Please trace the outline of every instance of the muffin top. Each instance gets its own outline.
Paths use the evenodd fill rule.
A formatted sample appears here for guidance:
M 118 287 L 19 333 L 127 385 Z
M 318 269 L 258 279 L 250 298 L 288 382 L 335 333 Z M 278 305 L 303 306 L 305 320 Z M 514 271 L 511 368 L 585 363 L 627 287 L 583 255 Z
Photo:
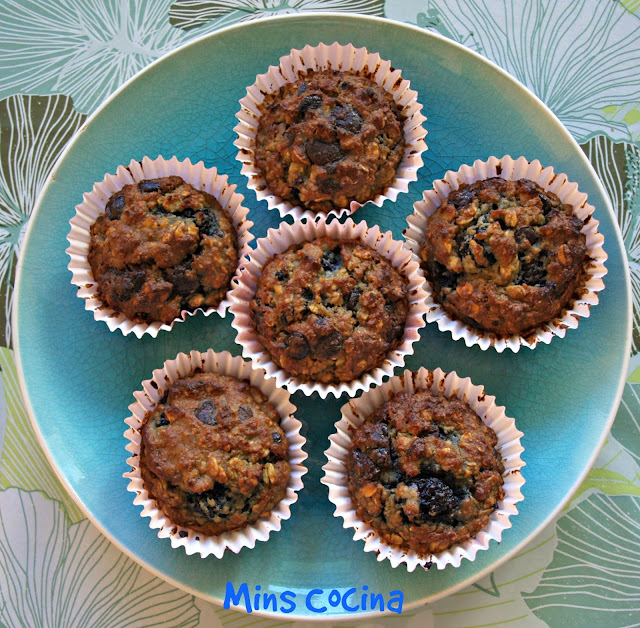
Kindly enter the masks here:
M 254 523 L 260 516 L 268 516 L 273 507 L 285 496 L 290 474 L 287 439 L 279 424 L 279 416 L 274 407 L 259 390 L 233 377 L 209 373 L 199 373 L 194 376 L 178 380 L 169 387 L 164 398 L 145 418 L 141 428 L 140 471 L 146 488 L 172 522 L 209 535 L 215 535 Z
M 412 393 L 397 393 L 370 415 L 354 433 L 347 458 L 348 490 L 358 516 L 373 527 L 386 543 L 404 551 L 413 550 L 422 557 L 445 550 L 472 537 L 488 524 L 491 513 L 504 496 L 502 475 L 504 468 L 500 455 L 496 450 L 497 438 L 493 430 L 484 424 L 468 405 L 456 397 L 448 398 L 425 390 Z
M 285 84 L 278 92 L 267 95 L 260 107 L 260 117 L 256 140 L 256 162 L 272 192 L 295 205 L 314 211 L 325 211 L 346 208 L 352 200 L 364 203 L 384 192 L 394 178 L 404 152 L 403 118 L 391 95 L 371 79 L 351 72 L 322 71 L 308 73 L 294 83 Z
M 237 265 L 237 238 L 231 219 L 214 197 L 191 186 L 176 175 L 127 185 L 113 195 L 106 204 L 105 211 L 91 227 L 88 259 L 102 299 L 112 308 L 136 322 L 145 323 L 156 321 L 170 323 L 184 310 L 217 307 L 224 297 Z
M 383 362 L 387 353 L 401 344 L 409 308 L 407 294 L 408 280 L 397 271 L 388 260 L 367 245 L 357 240 L 337 240 L 326 237 L 294 245 L 268 262 L 264 268 L 251 304 L 251 310 L 257 335 L 275 363 L 289 373 L 302 379 L 330 383 L 352 380 Z
M 525 333 L 557 316 L 573 297 L 582 280 L 587 257 L 586 238 L 582 232 L 583 222 L 574 214 L 572 205 L 563 204 L 557 196 L 529 180 L 509 181 L 496 177 L 460 186 L 428 219 L 425 240 L 420 252 L 426 276 L 433 285 L 436 298 L 451 315 L 476 328 L 502 336 Z

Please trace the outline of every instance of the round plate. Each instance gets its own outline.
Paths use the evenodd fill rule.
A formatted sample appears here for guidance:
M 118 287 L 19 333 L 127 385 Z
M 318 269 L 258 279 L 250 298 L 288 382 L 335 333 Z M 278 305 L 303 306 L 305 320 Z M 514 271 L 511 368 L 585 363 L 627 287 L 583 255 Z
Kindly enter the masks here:
M 306 608 L 305 595 L 311 589 L 322 589 L 316 605 L 334 589 L 356 588 L 358 601 L 365 586 L 389 600 L 389 591 L 402 590 L 404 609 L 442 597 L 480 578 L 517 551 L 561 509 L 587 472 L 605 438 L 618 405 L 626 369 L 630 332 L 630 291 L 623 247 L 612 211 L 601 186 L 578 145 L 545 106 L 517 82 L 478 55 L 435 34 L 380 19 L 346 15 L 316 14 L 257 21 L 230 28 L 196 41 L 159 60 L 125 85 L 83 127 L 57 164 L 41 196 L 24 245 L 17 281 L 14 341 L 25 399 L 40 441 L 63 483 L 90 519 L 123 551 L 164 579 L 218 604 L 225 598 L 226 582 L 267 593 L 294 592 L 294 611 L 280 618 L 352 619 L 371 611 L 350 612 L 338 604 L 320 615 Z M 265 543 L 219 559 L 186 555 L 155 535 L 126 490 L 124 422 L 134 392 L 167 359 L 192 349 L 240 352 L 228 318 L 196 316 L 153 339 L 110 333 L 105 325 L 96 323 L 71 285 L 65 239 L 75 206 L 98 179 L 134 158 L 177 155 L 217 167 L 244 191 L 257 238 L 279 223 L 279 216 L 246 190 L 233 144 L 238 102 L 257 75 L 293 48 L 335 40 L 378 51 L 409 79 L 425 109 L 428 147 L 418 181 L 395 203 L 360 208 L 353 216 L 401 236 L 413 204 L 433 180 L 469 161 L 507 154 L 536 158 L 577 182 L 595 207 L 609 257 L 601 303 L 566 338 L 515 354 L 469 348 L 428 324 L 407 366 L 458 371 L 496 397 L 524 433 L 525 499 L 502 540 L 460 567 L 410 573 L 376 561 L 337 519 L 320 479 L 325 449 L 344 400 L 293 395 L 307 442 L 309 472 L 290 520 Z

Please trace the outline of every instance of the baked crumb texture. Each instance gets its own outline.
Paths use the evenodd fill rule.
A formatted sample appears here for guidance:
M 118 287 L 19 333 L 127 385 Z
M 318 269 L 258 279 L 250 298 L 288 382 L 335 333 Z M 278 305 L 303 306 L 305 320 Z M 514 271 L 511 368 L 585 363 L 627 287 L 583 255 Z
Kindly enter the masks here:
M 414 393 L 397 393 L 370 415 L 354 433 L 347 458 L 348 491 L 358 516 L 375 530 L 386 543 L 404 551 L 414 550 L 421 558 L 440 552 L 471 538 L 488 525 L 490 515 L 503 498 L 503 462 L 496 449 L 497 437 L 493 430 L 484 424 L 468 405 L 456 397 L 446 398 L 427 390 Z
M 105 211 L 91 227 L 88 259 L 94 277 L 98 285 L 100 298 L 110 307 L 138 323 L 158 321 L 169 323 L 179 316 L 183 310 L 192 311 L 198 308 L 216 308 L 223 299 L 237 266 L 237 237 L 231 219 L 213 196 L 197 190 L 176 175 L 162 178 L 145 180 L 124 187 L 113 195 L 106 204 Z
M 274 407 L 259 390 L 236 378 L 210 373 L 200 373 L 173 383 L 162 400 L 145 418 L 141 428 L 140 461 L 141 476 L 149 495 L 172 522 L 207 535 L 216 535 L 255 523 L 261 516 L 268 516 L 277 503 L 285 497 L 290 474 L 287 439 L 279 424 L 279 417 Z
M 367 371 L 381 364 L 388 352 L 401 344 L 409 308 L 407 293 L 408 280 L 397 271 L 388 260 L 367 245 L 357 240 L 339 240 L 326 237 L 294 245 L 268 262 L 264 268 L 251 304 L 251 312 L 257 336 L 276 364 L 292 375 L 302 379 L 330 383 L 354 380 Z
M 545 191 L 531 180 L 506 181 L 498 176 L 471 184 L 463 184 L 428 218 L 425 241 L 420 251 L 423 268 L 433 287 L 436 299 L 450 315 L 476 328 L 502 337 L 526 333 L 558 316 L 575 295 L 583 280 L 587 255 L 586 239 L 581 230 L 584 224 L 573 212 L 573 206 L 563 204 L 555 194 Z
M 391 95 L 371 79 L 352 72 L 310 71 L 299 80 L 285 85 L 277 92 L 267 95 L 260 107 L 260 117 L 256 138 L 256 163 L 272 192 L 295 205 L 314 211 L 324 212 L 348 207 L 351 201 L 364 203 L 383 193 L 393 180 L 404 153 L 403 118 Z

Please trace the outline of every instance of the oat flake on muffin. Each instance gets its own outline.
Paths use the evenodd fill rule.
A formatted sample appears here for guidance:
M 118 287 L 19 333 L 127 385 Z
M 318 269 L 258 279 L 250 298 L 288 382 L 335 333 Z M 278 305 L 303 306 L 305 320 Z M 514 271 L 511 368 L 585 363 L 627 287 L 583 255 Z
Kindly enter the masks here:
M 347 487 L 358 516 L 375 530 L 385 542 L 404 551 L 414 550 L 420 557 L 435 554 L 468 540 L 488 525 L 491 514 L 503 498 L 503 462 L 496 448 L 498 440 L 495 434 L 466 403 L 456 397 L 446 398 L 427 389 L 412 393 L 400 392 L 393 395 L 367 418 L 353 435 L 347 458 Z
M 259 390 L 233 377 L 211 373 L 200 373 L 176 381 L 168 388 L 164 397 L 151 412 L 147 413 L 141 428 L 140 471 L 146 489 L 162 511 L 175 523 L 207 535 L 216 535 L 255 523 L 260 517 L 267 516 L 286 494 L 290 471 L 287 439 L 279 424 L 278 412 Z
M 363 204 L 384 192 L 393 180 L 404 153 L 403 117 L 392 96 L 370 78 L 355 73 L 326 70 L 309 72 L 293 83 L 287 83 L 276 92 L 268 95 L 260 106 L 260 117 L 256 138 L 256 162 L 272 192 L 295 205 L 315 211 L 328 211 L 347 207 L 352 200 Z
M 433 285 L 436 298 L 449 314 L 474 327 L 503 337 L 527 332 L 559 315 L 574 296 L 581 283 L 587 258 L 586 238 L 581 231 L 584 223 L 573 212 L 573 207 L 562 203 L 558 197 L 530 180 L 506 181 L 499 176 L 464 185 L 449 194 L 447 201 L 428 218 L 424 243 L 421 248 L 420 255 L 426 276 Z
M 183 310 L 192 311 L 201 307 L 217 307 L 224 297 L 237 265 L 237 236 L 230 218 L 213 196 L 197 190 L 176 175 L 126 185 L 110 197 L 102 214 L 92 226 L 88 259 L 102 299 L 110 307 L 136 322 L 172 322 Z
M 355 380 L 363 373 L 381 364 L 387 353 L 401 344 L 409 308 L 407 290 L 408 280 L 399 273 L 388 260 L 367 245 L 357 240 L 340 240 L 324 237 L 310 242 L 295 244 L 269 261 L 264 268 L 250 307 L 256 334 L 276 364 L 289 373 L 302 379 L 329 383 Z

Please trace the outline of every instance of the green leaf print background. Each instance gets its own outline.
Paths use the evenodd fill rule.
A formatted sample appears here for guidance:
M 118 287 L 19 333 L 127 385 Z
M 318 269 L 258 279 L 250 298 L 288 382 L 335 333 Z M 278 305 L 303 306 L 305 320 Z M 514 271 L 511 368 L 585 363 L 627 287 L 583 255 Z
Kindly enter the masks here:
M 15 265 L 33 205 L 57 156 L 86 118 L 110 93 L 144 66 L 189 40 L 229 24 L 281 13 L 324 10 L 357 12 L 386 17 L 436 31 L 488 57 L 524 83 L 552 109 L 580 143 L 606 187 L 617 213 L 631 269 L 635 320 L 630 373 L 613 430 L 591 473 L 564 512 L 514 558 L 478 583 L 436 603 L 396 617 L 358 623 L 379 626 L 623 626 L 640 625 L 640 78 L 640 0 L 387 0 L 246 0 L 230 1 L 181 0 L 0 0 L 0 627 L 57 627 L 228 626 L 232 628 L 282 626 L 291 622 L 248 616 L 201 601 L 155 578 L 119 552 L 84 517 L 59 484 L 37 442 L 21 400 L 11 346 L 10 321 Z

